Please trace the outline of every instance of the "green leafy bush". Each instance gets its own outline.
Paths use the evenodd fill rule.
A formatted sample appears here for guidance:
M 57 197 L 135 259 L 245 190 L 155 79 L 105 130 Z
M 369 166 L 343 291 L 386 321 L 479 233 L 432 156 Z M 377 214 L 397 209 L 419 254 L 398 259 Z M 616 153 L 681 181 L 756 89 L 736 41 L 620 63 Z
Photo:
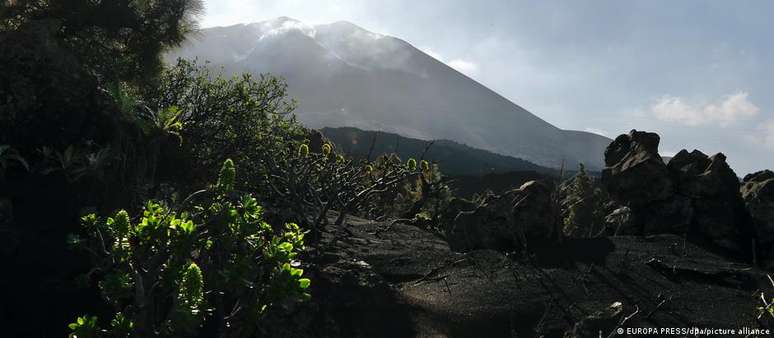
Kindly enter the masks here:
M 276 229 L 264 221 L 262 208 L 252 196 L 234 191 L 235 170 L 233 161 L 225 160 L 216 184 L 187 198 L 179 208 L 173 208 L 163 202 L 148 201 L 138 219 L 134 220 L 122 209 L 104 220 L 91 213 L 81 220 L 90 237 L 80 243 L 82 247 L 92 253 L 96 266 L 92 272 L 101 276 L 98 284 L 103 298 L 116 310 L 109 327 L 98 331 L 98 336 L 112 337 L 127 333 L 139 336 L 197 336 L 206 327 L 211 330 L 208 335 L 223 337 L 246 337 L 261 334 L 268 313 L 291 309 L 294 303 L 309 298 L 310 280 L 303 277 L 303 270 L 299 268 L 298 254 L 304 250 L 304 234 L 297 225 L 291 223 Z M 94 327 L 92 317 L 87 321 L 79 319 L 70 327 L 78 337 Z

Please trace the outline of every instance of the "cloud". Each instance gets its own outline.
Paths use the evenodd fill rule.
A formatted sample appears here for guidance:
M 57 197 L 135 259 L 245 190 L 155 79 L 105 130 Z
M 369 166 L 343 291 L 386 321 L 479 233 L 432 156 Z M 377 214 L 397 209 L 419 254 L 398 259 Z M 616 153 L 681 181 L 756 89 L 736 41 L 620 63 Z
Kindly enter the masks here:
M 760 110 L 755 104 L 748 100 L 748 92 L 741 92 L 726 96 L 723 100 L 718 103 L 707 104 L 703 106 L 686 103 L 681 97 L 665 96 L 660 99 L 651 106 L 651 111 L 656 118 L 663 121 L 674 122 L 690 126 L 697 126 L 709 124 L 717 124 L 724 126 L 756 116 Z
M 455 59 L 448 62 L 447 63 L 449 66 L 460 72 L 469 76 L 477 75 L 479 68 L 477 64 L 473 62 L 461 59 Z
M 311 26 L 295 20 L 287 18 L 278 18 L 263 22 L 261 25 L 261 29 L 263 33 L 259 38 L 260 39 L 284 34 L 290 31 L 298 31 L 312 38 L 314 38 L 316 34 L 316 30 Z

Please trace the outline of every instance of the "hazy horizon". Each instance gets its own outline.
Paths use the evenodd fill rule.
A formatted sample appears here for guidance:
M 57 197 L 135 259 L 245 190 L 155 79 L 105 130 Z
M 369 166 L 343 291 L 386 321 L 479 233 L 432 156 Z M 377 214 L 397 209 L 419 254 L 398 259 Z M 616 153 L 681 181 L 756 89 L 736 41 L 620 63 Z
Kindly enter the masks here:
M 506 3 L 491 1 L 475 4 L 459 1 L 446 1 L 432 4 L 390 0 L 377 5 L 362 1 L 321 1 L 312 6 L 300 1 L 205 1 L 206 10 L 201 19 L 201 27 L 224 26 L 262 21 L 285 15 L 311 25 L 346 20 L 371 31 L 400 38 L 484 85 L 557 127 L 594 132 L 612 138 L 631 129 L 654 131 L 662 135 L 661 154 L 670 156 L 681 149 L 698 149 L 709 154 L 723 151 L 739 176 L 774 165 L 774 118 L 774 99 L 765 95 L 774 80 L 772 68 L 764 62 L 773 55 L 774 46 L 766 43 L 766 33 L 774 27 L 765 16 L 774 6 L 764 2 L 726 3 L 684 2 L 627 2 L 597 1 L 583 4 L 574 2 Z

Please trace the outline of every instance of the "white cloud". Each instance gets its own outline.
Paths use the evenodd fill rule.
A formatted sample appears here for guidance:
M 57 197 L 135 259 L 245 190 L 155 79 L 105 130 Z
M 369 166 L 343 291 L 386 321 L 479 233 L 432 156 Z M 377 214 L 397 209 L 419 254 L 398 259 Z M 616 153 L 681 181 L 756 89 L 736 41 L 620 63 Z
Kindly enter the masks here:
M 262 22 L 260 26 L 261 31 L 263 32 L 259 39 L 263 39 L 265 38 L 284 34 L 290 31 L 299 31 L 308 36 L 314 38 L 316 34 L 316 30 L 311 26 L 295 20 L 283 18 L 278 18 Z
M 651 111 L 656 118 L 663 121 L 674 122 L 690 126 L 697 126 L 709 124 L 718 124 L 721 126 L 726 126 L 741 120 L 748 119 L 755 116 L 759 113 L 760 109 L 748 99 L 748 92 L 741 92 L 726 96 L 723 100 L 718 103 L 703 105 L 695 105 L 687 103 L 680 97 L 669 96 L 665 96 L 660 99 L 651 106 Z
M 462 73 L 469 76 L 473 76 L 477 74 L 479 68 L 477 64 L 473 62 L 461 59 L 455 59 L 448 62 L 447 63 L 449 66 Z

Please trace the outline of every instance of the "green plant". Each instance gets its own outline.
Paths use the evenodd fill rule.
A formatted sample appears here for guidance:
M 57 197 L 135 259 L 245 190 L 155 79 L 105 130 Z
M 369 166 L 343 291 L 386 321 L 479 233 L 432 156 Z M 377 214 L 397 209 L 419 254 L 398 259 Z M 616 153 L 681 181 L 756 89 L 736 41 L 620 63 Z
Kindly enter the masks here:
M 760 305 L 756 307 L 757 314 L 756 319 L 761 326 L 765 328 L 770 328 L 774 327 L 774 297 L 767 296 L 765 292 L 761 291 L 758 298 L 760 301 Z M 772 279 L 771 275 L 767 274 L 766 276 L 771 286 L 774 287 L 774 279 Z
M 438 230 L 441 221 L 441 217 L 445 212 L 453 196 L 447 180 L 441 172 L 437 164 L 431 164 L 425 160 L 420 160 L 418 169 L 416 159 L 409 159 L 404 165 L 396 154 L 379 156 L 373 163 L 367 165 L 368 174 L 366 182 L 382 183 L 379 188 L 372 190 L 370 197 L 360 203 L 360 213 L 364 216 L 372 218 L 379 218 L 390 217 L 411 220 L 427 228 Z
M 417 163 L 416 159 L 412 158 L 410 158 L 407 162 L 407 166 L 410 171 L 415 171 L 417 167 Z
M 43 168 L 39 171 L 44 175 L 49 175 L 55 173 L 60 173 L 64 175 L 69 182 L 76 182 L 87 176 L 94 178 L 101 179 L 105 176 L 106 168 L 112 159 L 112 155 L 109 146 L 101 148 L 93 149 L 95 147 L 89 145 L 79 146 L 70 145 L 63 151 L 55 150 L 44 146 L 40 151 L 43 161 L 40 163 Z
M 141 124 L 146 134 L 153 135 L 157 135 L 161 137 L 168 135 L 175 137 L 179 143 L 182 143 L 182 137 L 181 133 L 183 129 L 183 123 L 179 120 L 183 113 L 178 107 L 173 105 L 157 111 L 154 111 L 145 106 L 142 107 L 140 117 L 143 123 Z
M 328 157 L 330 154 L 332 150 L 332 146 L 328 143 L 325 143 L 322 147 L 322 152 L 323 156 Z
M 204 326 L 212 329 L 207 335 L 222 337 L 246 337 L 261 333 L 269 326 L 264 320 L 268 314 L 290 310 L 295 302 L 307 299 L 310 280 L 303 277 L 298 255 L 304 250 L 304 234 L 297 225 L 290 223 L 281 228 L 274 228 L 263 220 L 263 210 L 254 197 L 234 191 L 235 167 L 233 161 L 225 160 L 215 185 L 190 195 L 179 208 L 173 208 L 162 202 L 148 201 L 139 219 L 133 221 L 127 212 L 122 210 L 103 220 L 92 213 L 81 218 L 89 237 L 81 244 L 95 259 L 95 271 L 103 276 L 98 284 L 102 296 L 116 311 L 110 327 L 98 336 L 112 336 L 117 332 L 127 332 L 137 336 L 195 336 L 201 334 Z
M 97 338 L 100 332 L 97 322 L 97 317 L 93 316 L 82 316 L 77 318 L 75 322 L 68 324 L 69 329 L 72 331 L 68 336 L 70 338 Z
M 602 189 L 595 186 L 595 182 L 587 173 L 584 166 L 580 163 L 578 173 L 567 183 L 559 188 L 562 196 L 560 206 L 563 212 L 562 221 L 563 229 L 563 233 L 568 236 L 581 237 L 593 237 L 603 230 L 605 212 L 603 203 L 605 199 Z
M 309 152 L 309 148 L 307 144 L 302 144 L 299 146 L 299 150 L 298 153 L 299 157 L 304 157 L 308 156 Z

